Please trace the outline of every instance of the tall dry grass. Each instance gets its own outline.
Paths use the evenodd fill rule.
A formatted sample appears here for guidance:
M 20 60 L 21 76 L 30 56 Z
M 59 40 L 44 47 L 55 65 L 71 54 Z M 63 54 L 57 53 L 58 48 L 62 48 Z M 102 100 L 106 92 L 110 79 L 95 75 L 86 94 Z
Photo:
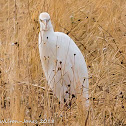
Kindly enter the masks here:
M 23 121 L 24 119 L 31 120 L 38 120 L 47 118 L 54 119 L 55 124 L 42 124 L 45 125 L 63 126 L 62 125 L 84 126 L 87 118 L 87 125 L 92 126 L 126 126 L 126 10 L 126 0 L 64 0 L 66 1 L 58 0 L 7 0 L 0 0 L 0 120 L 6 119 Z M 56 31 L 61 31 L 67 33 L 76 43 L 84 55 L 88 66 L 90 86 L 89 90 L 90 98 L 89 116 L 85 115 L 85 110 L 83 107 L 83 102 L 80 100 L 81 96 L 79 97 L 77 102 L 71 109 L 61 110 L 58 104 L 58 100 L 49 92 L 42 70 L 38 50 L 38 34 L 39 30 L 38 15 L 45 10 L 50 13 L 53 24 Z M 41 125 L 29 123 L 25 124 L 21 123 L 14 123 L 12 124 L 0 124 L 1 125 L 12 126 L 21 126 L 25 125 L 30 126 Z

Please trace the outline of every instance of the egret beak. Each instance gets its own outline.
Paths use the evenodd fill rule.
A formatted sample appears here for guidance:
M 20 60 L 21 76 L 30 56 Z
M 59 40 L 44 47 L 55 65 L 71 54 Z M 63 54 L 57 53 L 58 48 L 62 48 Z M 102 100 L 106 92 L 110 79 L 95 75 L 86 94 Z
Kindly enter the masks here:
M 45 25 L 45 30 L 47 30 L 47 20 L 43 20 L 43 24 Z
M 48 21 L 47 19 L 41 20 L 40 18 L 40 22 L 42 22 L 45 26 L 46 27 L 42 30 L 47 31 L 48 29 L 48 27 L 47 26 L 50 19 Z
M 45 30 L 47 30 L 47 20 L 45 20 Z

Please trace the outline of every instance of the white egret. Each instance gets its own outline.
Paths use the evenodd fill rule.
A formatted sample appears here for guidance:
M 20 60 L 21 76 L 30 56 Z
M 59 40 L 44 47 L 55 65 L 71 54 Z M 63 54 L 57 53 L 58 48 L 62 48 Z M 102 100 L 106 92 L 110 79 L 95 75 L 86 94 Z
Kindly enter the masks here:
M 40 24 L 39 41 L 39 49 L 40 57 L 44 73 L 49 86 L 52 90 L 55 95 L 59 100 L 61 103 L 65 103 L 76 96 L 77 93 L 76 90 L 78 84 L 80 88 L 83 88 L 83 95 L 85 99 L 86 97 L 86 106 L 90 105 L 89 104 L 88 97 L 88 90 L 89 86 L 88 79 L 88 73 L 86 64 L 83 56 L 81 52 L 77 46 L 74 42 L 69 36 L 64 33 L 60 32 L 54 32 L 53 26 L 52 26 L 49 14 L 45 12 L 44 12 L 40 14 L 39 19 Z

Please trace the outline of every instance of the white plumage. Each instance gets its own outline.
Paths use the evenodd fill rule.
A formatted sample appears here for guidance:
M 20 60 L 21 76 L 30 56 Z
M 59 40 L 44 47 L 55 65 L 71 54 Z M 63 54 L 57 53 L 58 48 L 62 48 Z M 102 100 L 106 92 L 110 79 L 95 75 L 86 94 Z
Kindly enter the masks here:
M 39 42 L 39 49 L 40 57 L 44 73 L 45 73 L 45 76 L 48 82 L 49 87 L 53 90 L 53 92 L 60 101 L 62 103 L 69 101 L 71 99 L 76 96 L 77 91 L 76 90 L 79 84 L 79 88 L 83 88 L 83 95 L 85 99 L 86 97 L 86 106 L 88 106 L 89 102 L 87 99 L 88 99 L 88 86 L 89 88 L 88 80 L 88 76 L 87 67 L 83 56 L 81 52 L 77 46 L 71 38 L 67 35 L 61 32 L 54 32 L 53 27 L 51 23 L 50 17 L 48 13 L 44 12 L 40 14 L 39 19 L 40 23 Z

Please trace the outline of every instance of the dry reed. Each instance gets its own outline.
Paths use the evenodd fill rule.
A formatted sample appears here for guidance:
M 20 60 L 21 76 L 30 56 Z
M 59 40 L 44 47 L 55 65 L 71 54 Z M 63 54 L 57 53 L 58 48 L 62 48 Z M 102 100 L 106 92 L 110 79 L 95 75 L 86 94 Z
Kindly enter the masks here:
M 54 124 L 16 123 L 8 124 L 7 122 L 6 126 L 29 126 L 48 125 L 63 126 L 61 125 L 70 126 L 70 125 L 77 126 L 84 126 L 87 118 L 87 126 L 126 126 L 126 10 L 126 0 L 52 0 L 0 0 L 0 120 L 8 119 L 13 120 L 21 120 L 19 121 L 29 120 L 54 119 Z M 77 104 L 70 109 L 65 110 L 61 110 L 57 100 L 48 89 L 41 66 L 38 50 L 38 34 L 39 30 L 38 15 L 45 10 L 50 13 L 55 30 L 64 32 L 70 36 L 76 43 L 84 55 L 88 66 L 90 86 L 89 90 L 90 98 L 89 96 L 90 102 L 89 113 L 88 117 L 84 115 L 83 101 L 79 100 L 81 96 L 78 99 Z M 5 125 L 1 123 L 0 126 Z

